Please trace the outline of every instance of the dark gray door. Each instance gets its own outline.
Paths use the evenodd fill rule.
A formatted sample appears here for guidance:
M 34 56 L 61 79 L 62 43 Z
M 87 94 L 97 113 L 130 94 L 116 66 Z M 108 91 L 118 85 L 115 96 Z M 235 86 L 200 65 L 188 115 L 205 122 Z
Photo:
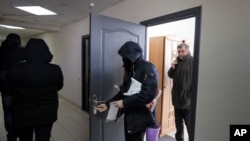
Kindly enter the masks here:
M 108 112 L 102 113 L 94 113 L 93 102 L 93 96 L 97 101 L 101 101 L 109 99 L 117 93 L 117 89 L 113 89 L 115 84 L 121 85 L 122 81 L 123 73 L 122 65 L 122 61 L 121 57 L 117 53 L 118 49 L 127 41 L 134 41 L 140 44 L 144 51 L 144 55 L 146 53 L 145 48 L 145 28 L 144 26 L 128 22 L 92 13 L 90 17 L 90 81 L 90 137 L 90 141 L 124 141 L 124 132 L 123 119 L 118 120 L 117 122 L 106 122 L 105 119 Z

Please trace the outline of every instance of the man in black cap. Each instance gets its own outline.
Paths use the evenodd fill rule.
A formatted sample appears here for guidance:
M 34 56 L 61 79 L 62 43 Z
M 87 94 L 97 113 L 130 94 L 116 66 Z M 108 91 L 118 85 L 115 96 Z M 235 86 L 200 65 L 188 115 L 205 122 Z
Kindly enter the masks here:
M 7 141 L 15 141 L 17 140 L 17 136 L 15 128 L 13 124 L 12 107 L 12 96 L 7 92 L 6 91 L 5 76 L 8 69 L 15 64 L 16 64 L 23 60 L 24 50 L 21 46 L 21 42 L 19 34 L 11 33 L 7 35 L 6 40 L 3 41 L 0 48 L 0 90 L 2 98 L 2 102 L 4 115 L 4 119 L 6 131 L 8 132 L 7 137 Z
M 158 75 L 155 66 L 151 63 L 143 59 L 142 50 L 138 43 L 133 42 L 129 41 L 122 45 L 118 52 L 118 54 L 122 57 L 124 70 L 125 70 L 123 83 L 120 87 L 120 91 L 114 97 L 109 100 L 104 104 L 97 106 L 97 110 L 101 112 L 107 110 L 109 105 L 112 104 L 117 107 L 124 110 L 125 115 L 124 119 L 125 133 L 125 141 L 143 141 L 145 132 L 147 128 L 155 124 L 155 119 L 151 112 L 145 105 L 149 103 L 154 99 L 158 89 Z M 141 83 L 141 90 L 137 93 L 133 94 L 130 96 L 125 96 L 124 93 L 128 92 L 131 82 L 131 78 L 133 78 Z

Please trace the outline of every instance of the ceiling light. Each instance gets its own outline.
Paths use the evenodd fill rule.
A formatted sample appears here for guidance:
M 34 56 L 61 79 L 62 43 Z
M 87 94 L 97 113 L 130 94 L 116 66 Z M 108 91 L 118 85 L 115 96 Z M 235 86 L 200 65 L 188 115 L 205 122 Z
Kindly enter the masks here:
M 56 13 L 51 11 L 39 6 L 16 6 L 16 8 L 20 9 L 33 14 L 38 15 L 58 15 Z
M 89 6 L 93 8 L 94 6 L 95 8 L 95 3 L 91 2 L 90 4 L 89 2 Z
M 1 27 L 3 27 L 11 29 L 19 29 L 24 30 L 26 28 L 21 27 L 13 26 L 0 24 Z

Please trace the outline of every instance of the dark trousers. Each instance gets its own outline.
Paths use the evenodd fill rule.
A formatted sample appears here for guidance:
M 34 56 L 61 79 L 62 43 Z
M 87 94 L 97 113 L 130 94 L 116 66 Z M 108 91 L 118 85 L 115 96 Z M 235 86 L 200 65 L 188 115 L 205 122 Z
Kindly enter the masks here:
M 2 99 L 3 110 L 4 116 L 4 120 L 5 128 L 7 132 L 7 141 L 17 141 L 17 135 L 16 130 L 13 123 L 13 119 L 12 106 L 12 96 L 8 94 L 4 93 L 1 93 Z
M 17 128 L 18 129 L 19 141 L 33 141 L 33 132 L 35 132 L 35 141 L 50 141 L 51 133 L 51 131 L 53 124 L 48 124 L 50 125 L 44 125 L 35 127 L 31 127 Z
M 177 131 L 175 135 L 176 141 L 184 141 L 184 125 L 183 121 L 185 122 L 187 129 L 188 134 L 190 134 L 190 130 L 191 114 L 191 110 L 189 109 L 179 109 L 175 108 L 174 111 L 175 109 L 175 123 Z
M 125 134 L 125 141 L 144 141 L 144 136 L 146 131 L 145 130 L 137 132 L 133 134 L 128 133 L 128 131 L 126 121 L 126 116 L 124 119 Z
M 126 130 L 125 133 L 125 141 L 144 141 L 145 129 L 144 131 L 140 131 L 133 134 L 129 134 Z

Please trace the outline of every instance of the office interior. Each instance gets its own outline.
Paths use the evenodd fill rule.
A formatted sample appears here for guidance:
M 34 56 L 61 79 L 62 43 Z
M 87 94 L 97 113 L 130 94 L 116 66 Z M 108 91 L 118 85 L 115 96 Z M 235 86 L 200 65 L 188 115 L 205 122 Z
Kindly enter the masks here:
M 248 59 L 250 50 L 249 45 L 250 21 L 249 10 L 250 1 L 246 0 L 239 1 L 231 0 L 219 0 L 215 1 L 211 0 L 154 0 L 123 0 L 118 3 L 99 12 L 99 14 L 133 23 L 139 24 L 143 21 L 185 10 L 196 7 L 201 7 L 201 18 L 199 42 L 199 49 L 197 77 L 197 95 L 195 111 L 194 136 L 194 141 L 224 141 L 229 140 L 229 127 L 233 124 L 249 124 L 250 114 L 248 111 L 250 95 L 249 85 L 250 77 L 250 67 Z M 59 118 L 52 131 L 52 139 L 56 140 L 57 136 L 62 136 L 69 141 L 90 140 L 89 123 L 89 112 L 93 111 L 82 110 L 83 104 L 84 91 L 82 86 L 83 80 L 82 67 L 84 63 L 82 61 L 82 37 L 90 34 L 90 19 L 88 15 L 87 17 L 67 24 L 60 27 L 58 31 L 53 31 L 49 30 L 32 36 L 32 37 L 41 38 L 45 40 L 54 56 L 53 63 L 60 65 L 64 75 L 64 88 L 59 92 L 61 103 L 71 106 L 62 106 L 66 111 L 59 114 Z M 30 37 L 22 36 L 22 44 L 25 45 Z M 67 114 L 69 107 L 78 114 Z M 73 125 L 67 124 L 73 119 Z M 60 118 L 64 118 L 63 123 L 60 123 Z M 71 133 L 77 133 L 77 135 L 71 135 Z M 0 43 L 5 38 L 2 37 Z M 68 137 L 63 136 L 68 133 Z M 168 38 L 164 35 L 164 39 Z M 53 130 L 57 128 L 60 130 Z M 78 138 L 73 136 L 80 136 Z

